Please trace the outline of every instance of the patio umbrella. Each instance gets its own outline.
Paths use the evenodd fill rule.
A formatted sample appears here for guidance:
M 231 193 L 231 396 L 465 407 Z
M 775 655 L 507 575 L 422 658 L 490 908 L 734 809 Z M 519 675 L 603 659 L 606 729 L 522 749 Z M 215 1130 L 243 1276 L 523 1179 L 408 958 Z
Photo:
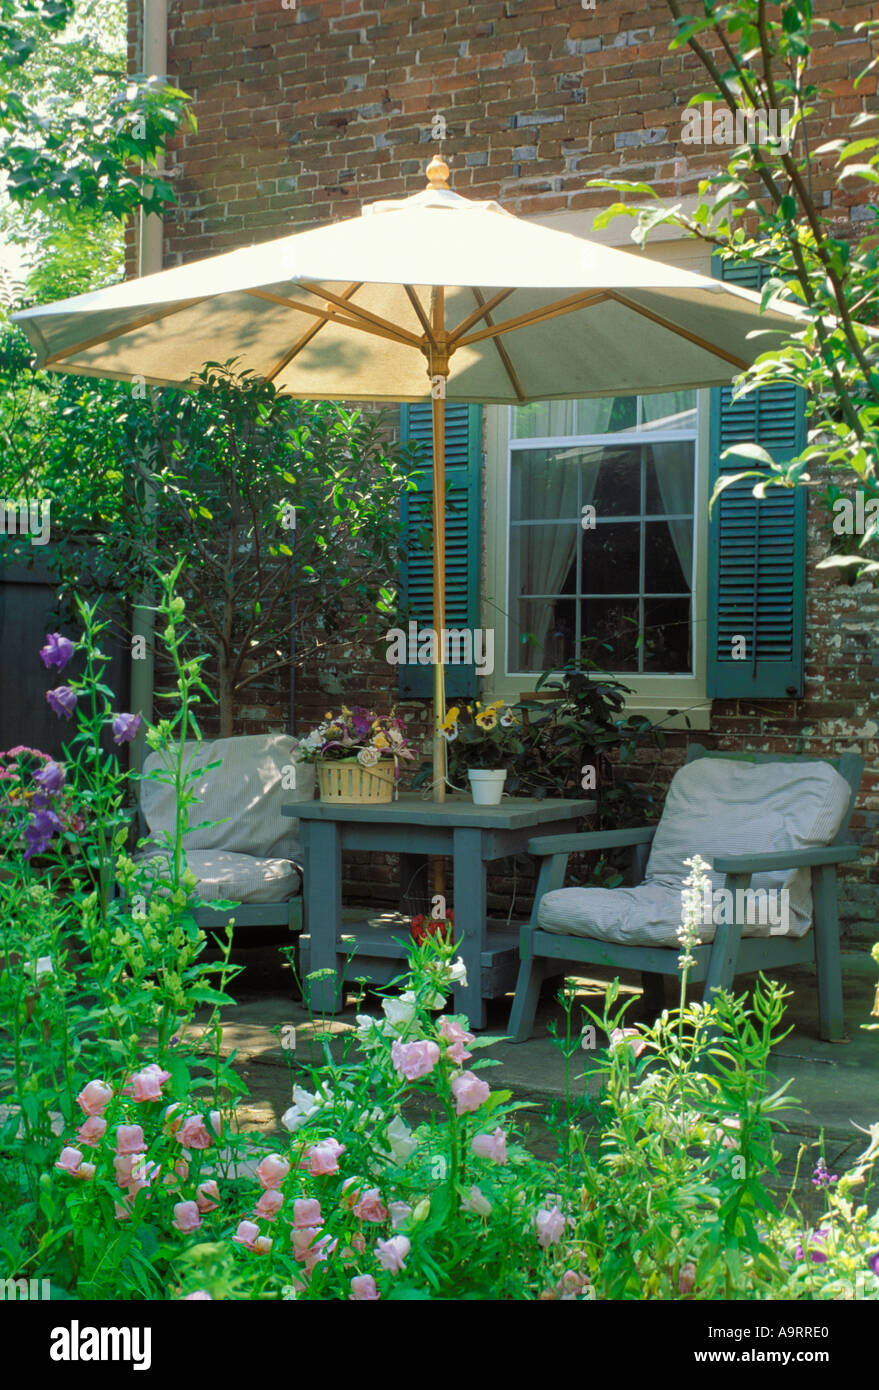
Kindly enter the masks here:
M 44 366 L 58 370 L 163 385 L 184 385 L 206 362 L 232 359 L 295 398 L 413 402 L 433 398 L 433 625 L 439 635 L 445 623 L 444 401 L 508 404 L 530 401 L 649 393 L 726 384 L 773 343 L 773 333 L 790 330 L 796 311 L 774 303 L 761 313 L 759 297 L 750 291 L 519 219 L 494 202 L 469 201 L 448 188 L 448 165 L 435 155 L 427 169 L 428 187 L 412 197 L 367 205 L 358 217 L 196 262 L 16 314 Z M 434 672 L 434 797 L 445 798 L 445 744 L 438 727 L 445 715 L 442 659 Z

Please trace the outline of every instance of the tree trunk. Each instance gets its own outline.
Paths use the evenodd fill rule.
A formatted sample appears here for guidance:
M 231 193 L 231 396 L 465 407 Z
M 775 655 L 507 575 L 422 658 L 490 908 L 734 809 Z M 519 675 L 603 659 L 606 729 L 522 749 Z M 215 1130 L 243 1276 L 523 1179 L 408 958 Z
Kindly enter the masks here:
M 233 727 L 234 721 L 233 694 L 231 681 L 226 672 L 222 671 L 220 676 L 219 689 L 220 737 L 224 738 L 231 737 L 234 731 Z

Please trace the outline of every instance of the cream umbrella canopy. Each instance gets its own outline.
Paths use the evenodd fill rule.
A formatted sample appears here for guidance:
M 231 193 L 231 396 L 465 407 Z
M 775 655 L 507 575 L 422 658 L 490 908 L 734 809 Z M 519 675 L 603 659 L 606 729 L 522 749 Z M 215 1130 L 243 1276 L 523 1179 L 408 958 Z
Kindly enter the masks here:
M 158 385 L 184 385 L 208 362 L 235 358 L 240 367 L 272 381 L 279 390 L 297 398 L 408 402 L 433 400 L 433 624 L 439 634 L 445 624 L 444 401 L 498 404 L 669 391 L 727 384 L 796 324 L 796 311 L 774 302 L 761 312 L 759 295 L 741 288 L 519 219 L 494 202 L 469 201 L 448 188 L 448 166 L 436 156 L 427 168 L 428 187 L 407 199 L 369 204 L 354 218 L 164 271 L 14 315 L 45 368 Z M 443 665 L 438 661 L 434 677 L 434 797 L 444 799 L 445 742 L 438 728 L 445 716 Z

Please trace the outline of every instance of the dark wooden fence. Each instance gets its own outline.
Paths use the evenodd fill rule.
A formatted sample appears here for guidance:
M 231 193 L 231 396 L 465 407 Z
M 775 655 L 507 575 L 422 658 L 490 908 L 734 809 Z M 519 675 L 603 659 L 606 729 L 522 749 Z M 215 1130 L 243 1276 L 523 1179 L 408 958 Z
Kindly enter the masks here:
M 58 624 L 56 591 L 49 566 L 36 562 L 32 567 L 6 562 L 0 540 L 0 751 L 23 743 L 59 758 L 73 730 L 73 723 L 54 714 L 46 702 L 46 690 L 83 671 L 83 659 L 77 654 L 60 677 L 54 668 L 46 669 L 38 655 L 47 633 L 58 629 L 75 641 L 81 635 L 68 623 Z M 128 648 L 108 635 L 102 644 L 110 659 L 105 674 L 105 682 L 117 695 L 117 711 L 128 710 L 130 668 Z M 107 734 L 103 742 L 113 747 Z

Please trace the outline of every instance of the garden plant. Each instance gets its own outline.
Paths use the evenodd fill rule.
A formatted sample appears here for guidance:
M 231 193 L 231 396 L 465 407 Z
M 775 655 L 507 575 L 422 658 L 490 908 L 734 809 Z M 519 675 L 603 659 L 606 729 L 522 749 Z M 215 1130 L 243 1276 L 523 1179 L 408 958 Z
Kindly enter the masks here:
M 199 658 L 183 657 L 186 616 L 177 569 L 160 578 L 157 614 L 175 679 L 167 717 L 146 731 L 150 747 L 164 750 L 179 809 L 163 881 L 145 880 L 130 837 L 126 771 L 100 745 L 106 728 L 120 747 L 134 736 L 138 719 L 118 709 L 102 680 L 101 619 L 83 603 L 78 639 L 50 633 L 40 655 L 60 682 L 76 645 L 86 657 L 83 677 L 50 687 L 46 698 L 72 731 L 63 763 L 21 747 L 2 756 L 3 875 L 0 879 L 0 1003 L 3 1019 L 2 1201 L 9 1216 L 0 1235 L 4 1278 L 48 1280 L 54 1298 L 243 1300 L 806 1299 L 879 1296 L 879 1226 L 873 1182 L 879 1127 L 875 1125 L 854 1170 L 838 1177 L 815 1152 L 812 1211 L 771 1191 L 789 1096 L 768 1079 L 769 1051 L 784 1033 L 785 990 L 762 979 L 751 1000 L 719 993 L 709 1005 L 686 1002 L 705 866 L 695 858 L 682 905 L 680 1000 L 650 1027 L 629 1028 L 617 984 L 608 988 L 602 1011 L 582 1013 L 571 984 L 562 989 L 567 1096 L 554 1121 L 558 1153 L 542 1159 L 528 1149 L 532 1106 L 491 1085 L 491 1038 L 473 1036 L 464 1018 L 445 1011 L 462 969 L 451 931 L 417 933 L 403 978 L 384 992 L 378 1015 L 362 1014 L 334 1051 L 326 1039 L 319 1064 L 291 1059 L 291 1095 L 282 1137 L 249 1133 L 235 1119 L 244 1085 L 222 1045 L 222 1022 L 235 972 L 227 944 L 211 963 L 191 913 L 193 881 L 181 838 L 194 797 L 184 743 L 198 736 L 198 705 L 206 696 Z M 589 1085 L 591 1129 L 578 1123 L 581 1078 Z

